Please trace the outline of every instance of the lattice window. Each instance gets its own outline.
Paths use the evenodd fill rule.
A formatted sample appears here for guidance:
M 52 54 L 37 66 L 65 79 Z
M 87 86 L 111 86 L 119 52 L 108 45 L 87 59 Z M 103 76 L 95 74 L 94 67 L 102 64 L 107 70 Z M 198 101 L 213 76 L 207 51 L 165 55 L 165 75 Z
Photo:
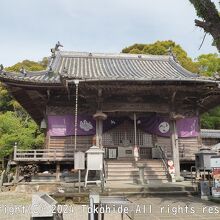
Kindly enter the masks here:
M 104 147 L 130 146 L 134 146 L 134 138 L 135 140 L 134 133 L 134 128 L 133 124 L 127 121 L 126 121 L 120 125 L 119 126 L 108 131 L 103 134 L 103 145 Z M 137 143 L 139 147 L 152 147 L 152 135 L 146 133 L 139 129 L 137 129 Z

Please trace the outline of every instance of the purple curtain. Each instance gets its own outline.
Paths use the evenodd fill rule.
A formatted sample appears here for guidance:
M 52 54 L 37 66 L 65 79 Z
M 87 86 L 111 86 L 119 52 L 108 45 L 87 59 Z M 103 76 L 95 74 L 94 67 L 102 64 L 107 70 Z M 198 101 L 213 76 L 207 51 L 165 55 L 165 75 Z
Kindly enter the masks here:
M 103 131 L 105 132 L 120 125 L 121 124 L 127 119 L 129 118 L 125 117 L 119 117 L 121 118 L 117 117 L 108 117 L 103 123 Z
M 168 118 L 155 115 L 148 117 L 142 117 L 137 119 L 137 126 L 141 129 L 148 133 L 153 134 L 160 136 L 169 137 L 171 133 L 170 132 L 170 122 Z M 74 135 L 74 124 L 75 124 L 73 115 L 64 115 L 62 116 L 48 116 L 48 132 L 50 136 L 65 136 Z M 185 118 L 177 121 L 177 129 L 179 137 L 193 137 L 198 136 L 199 131 L 198 120 L 196 116 L 191 118 Z M 92 116 L 84 115 L 79 115 L 78 118 L 77 135 L 81 136 L 88 135 L 95 135 L 96 131 L 96 125 L 95 121 Z M 118 126 L 126 120 L 133 122 L 132 120 L 126 117 L 108 117 L 103 123 L 103 131 L 105 132 L 113 128 Z
M 48 132 L 50 136 L 65 136 L 72 135 L 74 132 L 74 117 L 71 115 L 65 115 L 63 116 L 48 116 Z
M 48 116 L 48 132 L 50 136 L 65 136 L 74 135 L 75 125 L 75 120 L 73 115 L 64 115 L 62 116 Z M 81 136 L 86 135 L 93 135 L 97 132 L 96 131 L 95 121 L 92 116 L 84 115 L 80 115 L 79 117 L 78 115 L 77 130 L 77 135 Z
M 142 117 L 142 118 L 137 119 L 137 126 L 143 130 L 148 133 L 153 134 L 160 136 L 166 136 L 164 137 L 170 136 L 170 126 L 169 119 L 164 117 L 156 116 L 158 115 L 154 115 L 147 118 Z
M 185 118 L 177 121 L 176 126 L 177 126 L 178 136 L 181 137 L 195 137 L 199 135 L 199 128 L 198 121 L 198 117 L 193 117 L 189 118 Z
M 155 134 L 159 136 L 162 136 L 167 137 L 171 135 L 170 130 L 170 122 L 168 118 L 155 115 L 148 118 L 139 118 L 137 121 L 138 126 L 142 129 L 148 133 Z M 194 117 L 190 118 L 186 118 L 178 120 L 177 121 L 176 125 L 179 138 L 180 137 L 194 137 L 198 136 L 199 132 L 198 119 L 197 117 Z

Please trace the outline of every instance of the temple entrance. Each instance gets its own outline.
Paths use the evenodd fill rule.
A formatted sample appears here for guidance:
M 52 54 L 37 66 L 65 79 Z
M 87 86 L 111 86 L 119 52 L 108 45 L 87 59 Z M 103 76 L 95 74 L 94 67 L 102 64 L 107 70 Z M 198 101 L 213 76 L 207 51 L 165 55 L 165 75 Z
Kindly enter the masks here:
M 103 133 L 103 145 L 105 149 L 106 155 L 106 159 L 132 159 L 134 158 L 133 151 L 135 141 L 134 138 L 134 127 L 133 123 L 128 120 L 125 120 L 124 122 L 115 128 L 113 128 Z M 145 132 L 140 129 L 137 129 L 137 145 L 140 149 L 140 159 L 152 159 L 152 148 L 153 146 L 152 135 Z

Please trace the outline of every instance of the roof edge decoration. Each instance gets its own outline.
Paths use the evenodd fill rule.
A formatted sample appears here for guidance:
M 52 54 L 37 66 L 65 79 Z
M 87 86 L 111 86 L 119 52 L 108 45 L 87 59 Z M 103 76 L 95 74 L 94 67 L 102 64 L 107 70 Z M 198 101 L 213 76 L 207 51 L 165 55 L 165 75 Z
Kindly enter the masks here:
M 52 54 L 50 58 L 49 64 L 47 69 L 43 71 L 31 72 L 26 72 L 28 71 L 17 73 L 4 71 L 3 67 L 0 70 L 0 81 L 7 82 L 29 84 L 62 84 L 62 78 L 69 79 L 79 79 L 87 81 L 130 81 L 157 82 L 161 81 L 172 82 L 176 81 L 189 82 L 206 82 L 219 83 L 216 79 L 209 77 L 205 77 L 192 73 L 185 69 L 178 63 L 177 63 L 172 55 L 156 55 L 134 54 L 127 54 L 121 53 L 117 54 L 113 53 L 92 53 L 86 52 L 60 51 L 58 48 L 62 46 L 58 41 L 54 49 L 51 49 Z

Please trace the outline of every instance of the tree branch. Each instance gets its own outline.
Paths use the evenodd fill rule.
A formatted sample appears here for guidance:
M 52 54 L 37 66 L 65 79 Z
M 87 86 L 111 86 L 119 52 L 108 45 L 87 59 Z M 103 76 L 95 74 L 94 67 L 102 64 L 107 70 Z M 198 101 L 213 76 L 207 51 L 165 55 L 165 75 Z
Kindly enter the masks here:
M 208 22 L 206 22 L 195 19 L 195 25 L 204 29 L 206 33 L 207 32 L 210 32 L 211 30 L 211 24 Z
M 202 28 L 207 33 L 211 34 L 214 40 L 216 46 L 220 53 L 220 18 L 219 13 L 214 3 L 210 0 L 189 0 L 193 5 L 196 10 L 198 16 L 204 20 L 205 21 L 201 21 L 196 19 L 195 21 L 195 25 Z

